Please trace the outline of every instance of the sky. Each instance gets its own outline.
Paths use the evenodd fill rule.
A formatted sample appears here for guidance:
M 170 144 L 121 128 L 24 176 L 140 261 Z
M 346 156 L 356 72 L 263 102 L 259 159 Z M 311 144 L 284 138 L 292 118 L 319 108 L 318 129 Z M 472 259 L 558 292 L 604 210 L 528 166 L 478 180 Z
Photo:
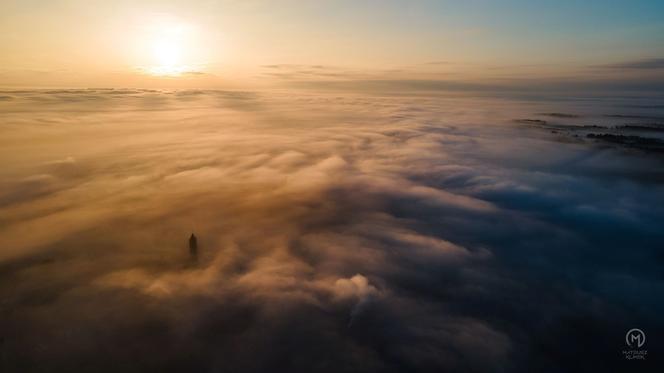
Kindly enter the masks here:
M 659 89 L 664 65 L 664 5 L 659 1 L 469 1 L 463 3 L 444 1 L 235 1 L 95 1 L 72 0 L 28 1 L 3 0 L 0 4 L 0 72 L 4 86 L 112 86 L 139 86 L 236 87 L 300 81 L 357 80 L 427 80 L 517 85 L 534 82 L 549 84 L 553 81 L 618 82 L 623 85 L 639 85 L 645 82 L 650 89 Z M 275 65 L 283 67 L 275 74 Z

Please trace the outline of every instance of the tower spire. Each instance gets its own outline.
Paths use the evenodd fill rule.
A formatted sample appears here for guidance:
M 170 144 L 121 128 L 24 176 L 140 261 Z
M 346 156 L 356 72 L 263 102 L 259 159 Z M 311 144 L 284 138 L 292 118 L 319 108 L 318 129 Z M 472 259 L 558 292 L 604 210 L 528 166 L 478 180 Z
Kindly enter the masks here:
M 197 237 L 192 233 L 189 239 L 189 247 L 190 257 L 193 261 L 197 261 L 198 259 L 198 250 Z

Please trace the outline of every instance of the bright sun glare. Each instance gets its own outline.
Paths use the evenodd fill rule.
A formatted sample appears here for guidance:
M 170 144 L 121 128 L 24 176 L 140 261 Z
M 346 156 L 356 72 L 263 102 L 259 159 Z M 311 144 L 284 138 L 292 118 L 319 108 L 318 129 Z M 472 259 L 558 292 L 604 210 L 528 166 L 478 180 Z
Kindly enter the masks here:
M 158 65 L 165 66 L 175 66 L 180 62 L 181 58 L 181 50 L 180 46 L 173 42 L 167 41 L 156 42 L 153 48 L 153 52 L 155 60 Z
M 192 62 L 191 50 L 194 43 L 192 30 L 187 25 L 171 21 L 167 22 L 162 21 L 151 25 L 149 35 L 144 42 L 145 43 L 144 50 L 150 55 L 146 56 L 149 62 L 146 65 L 145 70 L 152 75 L 165 76 L 177 76 L 193 69 Z

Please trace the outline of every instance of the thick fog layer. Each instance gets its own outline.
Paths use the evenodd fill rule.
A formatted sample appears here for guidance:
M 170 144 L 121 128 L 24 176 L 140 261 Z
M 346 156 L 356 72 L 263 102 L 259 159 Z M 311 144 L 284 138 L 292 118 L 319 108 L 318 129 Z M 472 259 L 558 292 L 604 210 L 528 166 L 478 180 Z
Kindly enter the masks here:
M 159 91 L 109 90 L 46 91 L 5 91 L 0 94 L 0 347 L 3 371 L 158 372 L 397 372 L 601 371 L 618 367 L 636 369 L 661 362 L 664 333 L 664 253 L 664 169 L 661 155 L 601 144 L 516 122 L 550 112 L 548 120 L 594 125 L 635 115 L 657 117 L 664 106 L 633 99 L 538 100 L 455 97 L 432 93 L 400 95 L 287 92 Z M 638 327 L 648 335 L 648 360 L 625 361 L 625 332 Z M 187 242 L 192 232 L 198 237 L 198 259 L 191 258 Z

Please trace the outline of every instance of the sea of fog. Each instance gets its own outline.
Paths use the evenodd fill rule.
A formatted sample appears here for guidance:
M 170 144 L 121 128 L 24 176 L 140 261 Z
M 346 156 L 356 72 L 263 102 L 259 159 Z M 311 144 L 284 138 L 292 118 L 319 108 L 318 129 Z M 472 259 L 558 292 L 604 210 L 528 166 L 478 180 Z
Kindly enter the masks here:
M 637 96 L 557 97 L 553 98 L 439 93 L 356 93 L 292 91 L 176 91 L 91 89 L 83 90 L 5 90 L 0 93 L 0 372 L 508 372 L 633 371 L 661 364 L 664 350 L 664 156 L 659 142 L 664 136 L 664 100 Z M 647 360 L 626 360 L 625 332 L 636 327 L 646 334 Z M 198 237 L 198 258 L 191 257 L 187 241 L 192 232 Z

